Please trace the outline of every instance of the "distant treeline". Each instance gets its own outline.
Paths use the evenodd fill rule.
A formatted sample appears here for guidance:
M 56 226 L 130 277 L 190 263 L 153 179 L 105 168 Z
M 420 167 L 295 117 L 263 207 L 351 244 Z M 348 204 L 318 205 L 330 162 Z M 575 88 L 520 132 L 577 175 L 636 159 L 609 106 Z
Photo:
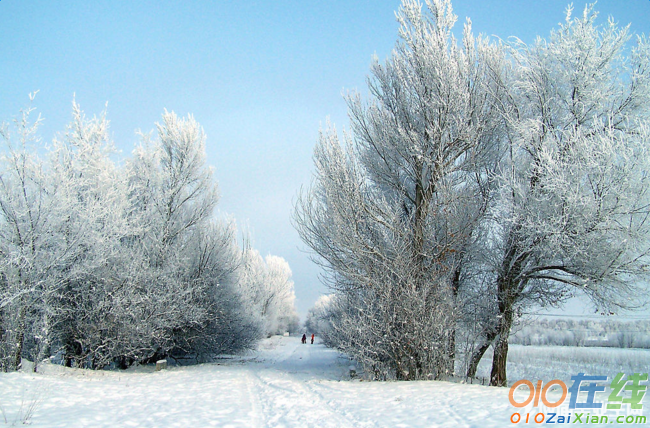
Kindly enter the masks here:
M 600 320 L 542 319 L 530 321 L 524 321 L 510 338 L 510 343 L 524 345 L 584 346 L 589 347 L 642 348 L 650 350 L 650 320 L 622 321 L 608 319 Z

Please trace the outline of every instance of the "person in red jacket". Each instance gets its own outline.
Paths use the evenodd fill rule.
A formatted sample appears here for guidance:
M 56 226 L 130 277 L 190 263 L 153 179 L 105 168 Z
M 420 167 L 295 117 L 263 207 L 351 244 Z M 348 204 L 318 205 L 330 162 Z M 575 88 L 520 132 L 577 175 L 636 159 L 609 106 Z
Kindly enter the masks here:
M 313 333 L 311 336 L 311 344 L 315 343 L 314 342 L 314 338 L 315 336 Z

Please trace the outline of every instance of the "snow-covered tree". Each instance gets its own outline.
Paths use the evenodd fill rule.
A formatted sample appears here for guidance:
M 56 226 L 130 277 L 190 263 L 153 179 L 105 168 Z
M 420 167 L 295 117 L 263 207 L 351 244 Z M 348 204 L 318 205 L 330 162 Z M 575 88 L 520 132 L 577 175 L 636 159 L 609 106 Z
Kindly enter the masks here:
M 500 151 L 502 120 L 496 100 L 502 91 L 495 76 L 502 67 L 503 55 L 499 47 L 472 35 L 470 21 L 466 23 L 461 44 L 453 37 L 452 28 L 456 20 L 449 1 L 433 0 L 426 3 L 427 14 L 416 1 L 404 1 L 398 15 L 400 39 L 391 58 L 383 66 L 375 59 L 369 84 L 372 100 L 365 104 L 357 94 L 348 98 L 353 135 L 345 134 L 343 144 L 332 129 L 322 132 L 314 155 L 317 171 L 315 185 L 300 197 L 297 204 L 295 222 L 303 240 L 315 251 L 329 275 L 329 285 L 352 307 L 342 312 L 351 330 L 345 350 L 381 375 L 403 379 L 438 378 L 453 373 L 456 325 L 459 319 L 458 302 L 464 264 L 493 190 L 490 175 Z
M 205 135 L 201 127 L 191 116 L 184 119 L 173 113 L 165 112 L 162 123 L 157 124 L 157 138 L 153 140 L 143 135 L 143 144 L 134 151 L 134 158 L 126 165 L 130 207 L 127 216 L 132 232 L 123 242 L 123 247 L 128 248 L 131 255 L 129 288 L 124 295 L 123 309 L 119 313 L 121 324 L 135 330 L 128 334 L 129 340 L 135 340 L 131 347 L 123 352 L 129 357 L 152 360 L 176 352 L 196 353 L 195 343 L 204 340 L 201 336 L 231 304 L 215 300 L 220 296 L 226 299 L 236 299 L 238 295 L 221 289 L 238 265 L 236 244 L 232 228 L 211 223 L 210 218 L 218 198 L 217 186 L 212 179 L 212 171 L 205 163 Z
M 297 329 L 298 317 L 295 307 L 294 283 L 291 279 L 292 272 L 287 262 L 281 257 L 269 255 L 263 259 L 258 251 L 253 249 L 248 249 L 243 255 L 243 265 L 240 275 L 240 290 L 252 311 L 258 318 L 262 334 L 267 335 L 280 334 L 286 332 L 293 332 Z
M 128 235 L 129 226 L 125 218 L 127 204 L 126 183 L 118 167 L 111 158 L 116 151 L 108 135 L 109 124 L 105 114 L 91 119 L 86 118 L 78 105 L 73 102 L 73 118 L 65 133 L 54 140 L 50 154 L 50 180 L 58 185 L 58 190 L 54 205 L 56 210 L 47 214 L 54 219 L 58 219 L 56 227 L 65 251 L 60 251 L 61 286 L 53 297 L 60 314 L 54 318 L 56 325 L 48 344 L 59 341 L 67 365 L 71 365 L 73 359 L 80 365 L 95 367 L 105 365 L 102 356 L 111 355 L 116 345 L 109 339 L 116 328 L 113 314 L 117 305 L 113 295 L 126 280 L 124 266 L 129 257 L 120 246 L 121 240 Z M 40 361 L 46 354 L 39 356 L 36 362 Z
M 48 297 L 57 286 L 57 253 L 52 250 L 58 246 L 56 235 L 52 231 L 52 218 L 48 214 L 52 207 L 54 188 L 47 182 L 44 162 L 35 152 L 35 146 L 39 141 L 37 130 L 41 119 L 32 122 L 29 117 L 32 109 L 22 110 L 20 117 L 15 120 L 13 130 L 4 123 L 0 129 L 5 149 L 0 157 L 0 266 L 0 370 L 10 370 L 19 368 L 26 345 L 32 345 L 42 337 L 43 329 L 47 329 L 48 310 L 42 303 L 43 297 Z
M 603 28 L 595 25 L 596 14 L 589 5 L 581 18 L 572 18 L 570 9 L 565 23 L 546 40 L 540 39 L 530 47 L 520 42 L 496 45 L 472 36 L 469 20 L 459 47 L 450 31 L 455 20 L 449 1 L 427 0 L 428 16 L 417 2 L 405 0 L 398 14 L 401 40 L 385 65 L 374 64 L 369 84 L 372 100 L 365 104 L 357 94 L 348 99 L 353 132 L 340 139 L 332 128 L 322 132 L 314 156 L 317 171 L 314 185 L 299 197 L 294 220 L 303 240 L 314 250 L 338 299 L 328 310 L 332 343 L 358 360 L 377 377 L 393 376 L 404 379 L 436 377 L 452 372 L 457 328 L 463 332 L 468 375 L 472 377 L 482 356 L 491 345 L 494 349 L 491 384 L 505 385 L 508 336 L 519 311 L 528 306 L 558 305 L 574 293 L 585 293 L 601 311 L 640 304 L 638 281 L 646 277 L 650 244 L 648 176 L 650 157 L 647 148 L 650 131 L 650 44 L 641 36 L 628 54 L 628 28 L 619 29 L 611 19 Z
M 307 332 L 318 334 L 321 336 L 326 336 L 331 329 L 329 317 L 330 318 L 331 309 L 336 298 L 335 294 L 321 295 L 316 301 L 313 307 L 309 309 L 305 321 L 305 328 Z
M 89 119 L 74 102 L 72 120 L 64 133 L 55 139 L 42 159 L 37 156 L 37 122 L 30 122 L 27 109 L 16 123 L 16 136 L 4 124 L 0 132 L 6 147 L 0 158 L 0 359 L 0 370 L 17 369 L 26 356 L 37 364 L 50 355 L 59 353 L 66 364 L 96 369 L 112 364 L 123 368 L 136 361 L 145 363 L 163 357 L 201 361 L 223 352 L 232 353 L 251 348 L 261 335 L 260 310 L 249 296 L 267 293 L 263 304 L 265 327 L 270 332 L 284 331 L 297 324 L 291 272 L 285 260 L 270 255 L 262 264 L 262 278 L 247 285 L 248 252 L 239 248 L 234 220 L 212 218 L 219 191 L 205 162 L 205 136 L 201 127 L 191 116 L 185 119 L 166 112 L 155 137 L 143 136 L 143 142 L 122 166 L 113 160 L 117 154 L 109 137 L 107 116 Z
M 498 308 L 497 318 L 489 338 L 493 340 L 494 354 L 491 381 L 492 385 L 506 385 L 506 362 L 510 329 L 518 310 L 528 305 L 557 304 L 577 292 L 586 293 L 600 310 L 635 307 L 644 300 L 635 284 L 647 275 L 650 245 L 650 198 L 649 187 L 650 153 L 648 149 L 650 118 L 650 45 L 645 37 L 639 37 L 635 47 L 628 53 L 628 27 L 618 28 L 611 18 L 603 27 L 595 25 L 597 14 L 587 5 L 582 16 L 574 18 L 569 7 L 565 23 L 552 33 L 549 40 L 539 39 L 531 47 L 518 42 L 511 48 L 512 76 L 503 83 L 509 94 L 504 110 L 510 148 L 500 173 L 501 196 L 495 208 L 494 237 L 489 246 L 497 281 L 493 289 Z

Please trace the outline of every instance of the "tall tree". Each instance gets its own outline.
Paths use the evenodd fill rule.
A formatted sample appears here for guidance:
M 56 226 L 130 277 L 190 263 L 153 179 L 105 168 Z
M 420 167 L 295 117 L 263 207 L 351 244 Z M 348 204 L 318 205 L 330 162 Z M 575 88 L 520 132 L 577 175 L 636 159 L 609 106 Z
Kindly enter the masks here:
M 317 253 L 330 273 L 331 287 L 342 293 L 354 308 L 346 313 L 355 332 L 348 340 L 347 350 L 369 366 L 384 366 L 389 375 L 402 379 L 441 377 L 453 373 L 458 294 L 461 285 L 463 263 L 492 193 L 491 171 L 500 151 L 501 115 L 496 100 L 502 91 L 494 75 L 500 72 L 503 55 L 498 46 L 472 35 L 470 21 L 466 24 L 460 46 L 451 32 L 456 19 L 449 0 L 427 0 L 427 14 L 418 2 L 406 0 L 398 13 L 400 39 L 391 58 L 382 66 L 375 60 L 369 85 L 373 101 L 364 104 L 358 94 L 348 98 L 353 136 L 346 136 L 346 144 L 342 147 L 334 130 L 325 131 L 315 152 L 317 175 L 315 185 L 298 199 L 295 222 L 303 240 Z
M 601 310 L 634 307 L 642 300 L 636 282 L 647 276 L 650 245 L 650 196 L 649 187 L 650 154 L 648 150 L 650 116 L 650 44 L 641 36 L 629 55 L 625 49 L 629 38 L 628 27 L 618 28 L 611 18 L 603 28 L 595 24 L 597 13 L 588 5 L 581 17 L 573 17 L 571 8 L 567 10 L 566 20 L 548 41 L 541 39 L 531 46 L 519 43 L 512 46 L 513 74 L 504 86 L 509 95 L 504 112 L 507 123 L 510 154 L 504 161 L 500 176 L 502 189 L 493 227 L 495 231 L 492 252 L 496 284 L 494 290 L 499 312 L 492 335 L 494 351 L 491 385 L 507 385 L 506 364 L 510 330 L 518 310 L 529 305 L 558 304 L 577 292 L 586 293 Z
M 77 103 L 73 101 L 72 120 L 63 136 L 55 139 L 50 154 L 51 169 L 49 181 L 58 185 L 58 192 L 53 201 L 55 209 L 47 216 L 57 222 L 56 227 L 61 239 L 62 247 L 60 253 L 61 287 L 54 297 L 59 314 L 52 319 L 57 324 L 58 338 L 63 344 L 65 365 L 71 365 L 73 359 L 80 365 L 95 367 L 104 365 L 103 356 L 110 355 L 116 345 L 110 338 L 117 328 L 114 322 L 115 301 L 114 294 L 125 280 L 120 268 L 129 257 L 120 246 L 121 240 L 129 234 L 129 228 L 124 215 L 127 205 L 125 180 L 111 157 L 116 151 L 108 135 L 109 125 L 105 112 L 99 117 L 87 118 Z M 49 341 L 56 340 L 56 334 Z
M 0 337 L 3 341 L 2 359 L 0 366 L 3 370 L 20 368 L 28 325 L 28 318 L 33 310 L 43 285 L 40 281 L 40 272 L 45 269 L 50 260 L 43 250 L 48 246 L 47 235 L 43 235 L 48 218 L 43 214 L 47 207 L 47 194 L 42 161 L 32 153 L 32 147 L 38 140 L 37 130 L 40 121 L 30 122 L 29 116 L 32 110 L 27 108 L 15 122 L 15 137 L 7 125 L 3 123 L 0 133 L 6 148 L 1 158 L 2 166 L 0 173 L 0 212 L 1 218 L 0 241 L 1 283 L 0 307 L 3 324 L 0 330 Z

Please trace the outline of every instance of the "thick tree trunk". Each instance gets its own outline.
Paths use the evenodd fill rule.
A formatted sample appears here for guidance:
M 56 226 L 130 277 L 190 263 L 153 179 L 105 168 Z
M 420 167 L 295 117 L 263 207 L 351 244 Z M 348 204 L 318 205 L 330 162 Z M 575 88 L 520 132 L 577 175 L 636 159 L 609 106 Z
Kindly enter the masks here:
M 508 307 L 502 315 L 497 328 L 497 339 L 494 346 L 494 350 L 490 386 L 507 386 L 507 373 L 506 369 L 508 349 L 508 341 L 513 319 L 512 309 Z
M 74 348 L 70 337 L 69 336 L 65 338 L 64 347 L 64 354 L 63 358 L 65 367 L 72 367 L 72 361 L 74 353 Z
M 83 348 L 80 343 L 76 340 L 72 331 L 68 331 L 65 336 L 64 343 L 64 363 L 65 367 L 72 367 L 72 363 L 73 359 L 78 367 L 82 359 Z

